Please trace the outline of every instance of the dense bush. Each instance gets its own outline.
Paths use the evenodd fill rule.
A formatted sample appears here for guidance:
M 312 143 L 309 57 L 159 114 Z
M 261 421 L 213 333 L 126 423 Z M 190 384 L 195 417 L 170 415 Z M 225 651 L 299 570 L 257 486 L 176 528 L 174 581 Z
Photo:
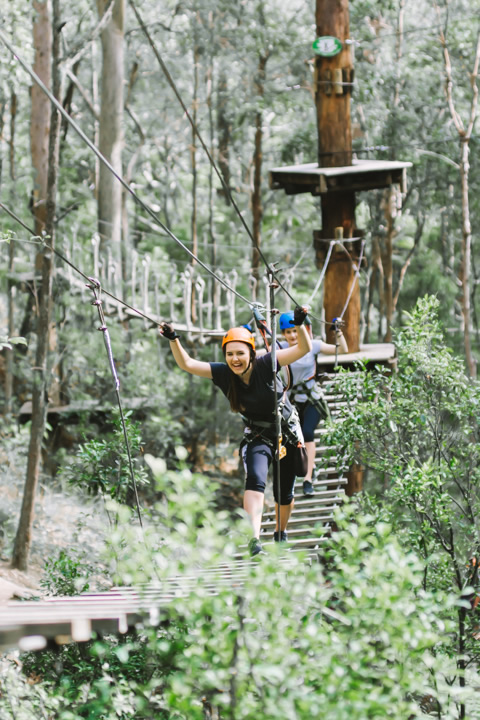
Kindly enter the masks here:
M 391 525 L 395 535 L 406 550 L 414 550 L 424 561 L 423 587 L 430 591 L 443 590 L 456 593 L 459 603 L 452 609 L 451 620 L 455 619 L 455 631 L 445 637 L 444 649 L 457 661 L 456 679 L 463 686 L 466 670 L 470 666 L 476 667 L 479 659 L 476 607 L 480 586 L 478 571 L 480 540 L 478 513 L 480 506 L 480 428 L 479 424 L 480 386 L 467 377 L 463 362 L 447 348 L 438 319 L 438 300 L 430 296 L 419 301 L 411 314 L 405 315 L 406 327 L 396 335 L 397 371 L 392 373 L 380 368 L 354 376 L 345 374 L 343 388 L 349 400 L 339 422 L 331 427 L 330 442 L 342 448 L 348 460 L 360 463 L 368 470 L 366 490 L 360 505 Z
M 214 488 L 209 480 L 186 469 L 166 473 L 163 462 L 148 457 L 165 500 L 157 505 L 157 528 L 148 527 L 143 536 L 127 522 L 130 509 L 115 508 L 122 518 L 112 537 L 111 565 L 117 582 L 138 585 L 146 582 L 158 588 L 172 575 L 195 577 L 195 582 L 180 584 L 185 591 L 161 610 L 157 623 L 146 622 L 135 634 L 64 647 L 56 656 L 48 652 L 29 657 L 24 669 L 38 684 L 26 684 L 16 675 L 9 674 L 0 702 L 0 718 L 56 717 L 62 720 L 85 718 L 170 718 L 202 720 L 212 705 L 221 717 L 254 720 L 277 718 L 396 718 L 402 720 L 418 712 L 421 702 L 439 703 L 442 718 L 455 718 L 455 696 L 444 680 L 452 668 L 449 657 L 437 652 L 451 629 L 444 619 L 456 601 L 441 591 L 433 594 L 423 588 L 424 565 L 415 554 L 403 551 L 386 523 L 374 523 L 371 516 L 358 517 L 354 503 L 337 520 L 340 530 L 325 544 L 324 563 L 308 562 L 304 554 L 291 554 L 286 561 L 275 550 L 244 566 L 240 582 L 215 584 L 215 595 L 211 590 L 212 576 L 205 569 L 238 562 L 235 556 L 250 532 L 243 516 L 232 523 L 227 514 L 213 511 Z

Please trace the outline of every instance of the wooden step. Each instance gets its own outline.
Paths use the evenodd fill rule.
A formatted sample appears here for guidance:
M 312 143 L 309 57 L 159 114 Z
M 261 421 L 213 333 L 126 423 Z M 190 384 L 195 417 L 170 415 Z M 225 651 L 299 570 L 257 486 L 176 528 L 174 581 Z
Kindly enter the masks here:
M 322 480 L 317 480 L 313 483 L 314 491 L 315 493 L 318 488 L 324 488 L 330 486 L 340 485 L 344 485 L 348 484 L 348 478 L 342 476 L 340 477 L 335 477 L 329 478 Z M 301 479 L 299 483 L 297 480 L 296 489 L 301 489 L 303 482 Z M 301 494 L 303 498 L 303 492 L 299 494 Z
M 345 493 L 342 493 L 329 498 L 320 498 L 316 499 L 313 495 L 307 498 L 304 495 L 296 500 L 292 515 L 296 517 L 301 514 L 312 513 L 312 510 L 318 509 L 319 512 L 324 512 L 328 507 L 333 509 L 341 505 L 345 497 Z M 269 510 L 263 514 L 263 519 L 266 520 L 276 517 L 276 510 Z
M 291 518 L 308 517 L 314 514 L 324 514 L 333 511 L 341 501 L 338 503 L 330 501 L 329 505 L 321 504 L 323 505 L 316 505 L 312 503 L 305 504 L 300 507 L 299 503 L 296 503 Z M 275 510 L 263 514 L 263 521 L 274 520 L 276 516 Z
M 287 531 L 289 541 L 306 540 L 310 538 L 318 539 L 311 531 L 312 527 L 305 527 L 301 528 L 293 527 L 289 524 Z M 272 542 L 273 544 L 273 531 L 270 530 L 265 533 L 261 533 L 260 538 L 261 544 Z M 316 527 L 328 526 L 333 518 L 334 517 L 326 518 L 324 522 L 320 523 L 316 523 Z
M 329 490 L 316 490 L 314 495 L 304 495 L 302 492 L 302 497 L 295 503 L 295 507 L 298 508 L 306 507 L 311 504 L 318 505 L 318 502 L 322 504 L 332 502 L 342 502 L 345 496 L 345 490 L 341 487 L 336 487 Z
M 269 548 L 275 546 L 279 547 L 286 552 L 286 553 L 303 549 L 312 549 L 317 547 L 320 548 L 322 544 L 328 539 L 325 535 L 320 537 L 298 538 L 293 538 L 286 543 L 276 543 L 273 541 L 262 541 L 262 547 Z
M 338 475 L 338 471 L 337 467 L 333 466 L 328 466 L 325 468 L 317 467 L 320 463 L 316 460 L 315 467 L 315 473 L 317 477 L 326 475 L 330 475 L 333 474 Z
M 289 534 L 293 527 L 294 528 L 304 527 L 308 528 L 317 524 L 324 524 L 325 521 L 333 519 L 333 512 L 334 508 L 330 507 L 319 511 L 318 512 L 312 511 L 305 516 L 303 515 L 299 516 L 293 512 L 287 527 Z M 266 531 L 273 530 L 276 525 L 276 520 L 274 519 L 262 522 L 262 531 Z

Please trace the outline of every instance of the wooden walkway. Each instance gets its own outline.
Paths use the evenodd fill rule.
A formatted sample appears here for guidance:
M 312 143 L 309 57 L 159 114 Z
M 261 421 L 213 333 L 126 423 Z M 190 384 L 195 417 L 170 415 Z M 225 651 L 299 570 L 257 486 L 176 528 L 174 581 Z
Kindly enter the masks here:
M 171 577 L 161 583 L 140 588 L 119 587 L 103 593 L 84 594 L 74 597 L 56 597 L 35 601 L 11 601 L 0 607 L 0 651 L 17 646 L 23 651 L 43 649 L 52 645 L 91 640 L 92 633 L 123 633 L 140 623 L 158 624 L 161 616 L 168 614 L 168 606 L 178 598 L 188 594 L 201 577 L 203 586 L 213 594 L 220 588 L 242 584 L 251 564 L 261 562 L 261 558 L 250 559 L 246 554 L 237 556 L 227 562 L 216 567 L 198 569 L 198 575 Z M 344 497 L 347 478 L 337 471 L 338 457 L 331 457 L 326 464 L 324 455 L 330 451 L 321 441 L 325 431 L 320 425 L 316 432 L 316 442 L 318 470 L 314 486 L 315 496 L 303 497 L 302 480 L 298 481 L 295 493 L 295 504 L 288 530 L 289 541 L 279 561 L 284 569 L 288 566 L 290 553 L 302 550 L 318 558 L 322 544 L 332 525 L 334 511 Z M 339 376 L 333 373 L 325 373 L 323 381 L 327 389 L 327 398 L 332 416 L 335 417 L 344 401 L 335 388 Z M 273 544 L 274 512 L 264 513 L 261 543 L 267 548 Z M 317 532 L 323 528 L 324 534 Z

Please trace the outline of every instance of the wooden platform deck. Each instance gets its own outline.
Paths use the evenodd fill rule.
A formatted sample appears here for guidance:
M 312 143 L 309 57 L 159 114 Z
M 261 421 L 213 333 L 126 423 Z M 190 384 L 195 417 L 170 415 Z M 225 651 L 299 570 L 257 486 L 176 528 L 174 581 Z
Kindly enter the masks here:
M 274 168 L 269 171 L 270 188 L 275 189 L 282 189 L 289 195 L 309 192 L 315 196 L 341 191 L 346 192 L 362 191 L 387 187 L 393 184 L 400 184 L 402 192 L 406 192 L 406 170 L 412 166 L 412 162 L 370 160 L 366 159 L 353 159 L 352 165 L 336 167 L 321 167 L 316 163 L 312 163 Z
M 360 349 L 358 352 L 345 354 L 338 354 L 337 363 L 341 366 L 349 365 L 359 361 L 368 363 L 391 364 L 395 363 L 396 353 L 395 345 L 392 343 L 378 343 L 376 344 L 366 344 L 360 345 Z M 335 365 L 335 355 L 317 355 L 317 367 L 321 369 Z

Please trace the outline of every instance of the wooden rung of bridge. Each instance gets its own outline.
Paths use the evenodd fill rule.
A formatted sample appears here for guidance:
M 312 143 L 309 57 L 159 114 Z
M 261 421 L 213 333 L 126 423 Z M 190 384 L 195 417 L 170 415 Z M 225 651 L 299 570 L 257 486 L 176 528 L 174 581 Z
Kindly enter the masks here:
M 336 465 L 341 459 L 338 455 L 339 447 L 322 444 L 322 438 L 328 430 L 321 422 L 315 433 L 315 454 L 316 476 L 313 483 L 314 494 L 308 497 L 303 494 L 303 478 L 297 478 L 294 490 L 295 503 L 288 526 L 288 542 L 279 544 L 286 554 L 304 549 L 310 553 L 320 552 L 322 542 L 330 530 L 334 517 L 334 511 L 342 502 L 345 495 L 344 486 L 348 483 L 348 479 L 339 473 Z M 261 538 L 262 545 L 269 546 L 273 544 L 273 531 L 276 525 L 275 510 L 268 510 L 263 516 Z M 327 393 L 326 400 L 334 422 L 342 421 L 335 417 L 341 408 L 347 407 L 347 402 L 340 392 Z M 325 464 L 328 456 L 329 465 Z M 337 453 L 332 457 L 331 452 Z

